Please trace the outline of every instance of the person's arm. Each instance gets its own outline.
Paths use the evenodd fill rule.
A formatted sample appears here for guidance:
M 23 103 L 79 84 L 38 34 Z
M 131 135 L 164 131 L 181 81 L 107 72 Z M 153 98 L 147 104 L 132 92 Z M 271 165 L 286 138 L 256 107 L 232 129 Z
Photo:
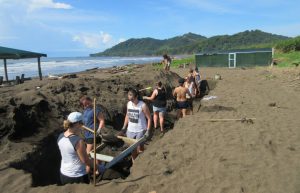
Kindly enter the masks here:
M 104 116 L 102 112 L 99 112 L 99 113 L 97 118 L 99 122 L 99 126 L 98 129 L 103 129 L 105 126 L 105 121 Z
M 128 108 L 127 106 L 126 116 L 125 117 L 123 126 L 120 132 L 119 131 L 117 135 L 121 136 L 125 136 L 127 128 L 129 118 L 128 117 Z
M 186 88 L 186 92 L 190 97 L 191 99 L 193 97 L 189 90 L 189 89 Z
M 176 97 L 177 96 L 176 87 L 173 92 L 173 96 Z
M 122 130 L 125 130 L 127 128 L 128 122 L 128 114 L 127 112 L 124 120 L 124 122 Z
M 87 171 L 88 173 L 93 166 L 93 163 L 91 159 L 89 158 L 87 153 L 86 150 L 86 146 L 83 140 L 81 138 L 77 143 L 75 147 L 77 154 L 81 162 L 87 166 Z
M 142 107 L 142 110 L 145 115 L 145 116 L 147 119 L 147 130 L 150 130 L 151 126 L 151 115 L 149 109 L 145 103 Z
M 155 98 L 158 94 L 158 93 L 157 89 L 155 89 L 152 94 L 151 97 L 144 96 L 143 99 L 150 100 L 154 100 Z

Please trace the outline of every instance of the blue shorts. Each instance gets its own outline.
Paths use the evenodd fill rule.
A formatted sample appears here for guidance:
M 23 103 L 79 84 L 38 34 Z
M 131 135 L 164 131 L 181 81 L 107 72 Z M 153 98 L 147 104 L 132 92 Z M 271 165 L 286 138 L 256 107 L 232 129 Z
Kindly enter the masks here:
M 166 107 L 157 107 L 153 106 L 153 112 L 159 112 L 161 114 L 165 114 L 166 112 Z
M 146 131 L 147 130 L 144 130 L 140 132 L 131 132 L 127 130 L 126 135 L 128 138 L 135 139 L 139 139 L 143 137 Z
M 186 101 L 177 101 L 177 109 L 187 109 L 189 107 L 189 103 Z

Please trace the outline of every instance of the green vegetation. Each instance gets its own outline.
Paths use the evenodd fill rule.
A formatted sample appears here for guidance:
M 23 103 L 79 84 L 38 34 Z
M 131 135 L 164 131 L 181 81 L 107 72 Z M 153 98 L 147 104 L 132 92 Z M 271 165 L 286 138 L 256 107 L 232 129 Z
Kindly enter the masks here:
M 293 38 L 283 41 L 280 42 L 276 45 L 276 49 L 278 49 L 284 53 L 295 51 L 300 51 L 300 36 L 296 36 L 298 37 Z
M 292 67 L 299 66 L 300 64 L 300 52 L 298 51 L 295 51 L 287 53 L 279 52 L 275 52 L 275 54 L 274 59 L 277 64 L 277 66 L 282 67 Z
M 173 59 L 171 64 L 171 68 L 177 68 L 182 65 L 187 64 L 193 64 L 194 66 L 195 62 L 195 56 L 188 56 L 188 57 L 177 59 Z M 152 65 L 155 70 L 159 70 L 164 68 L 163 67 L 162 63 L 158 62 L 160 63 L 153 63 Z
M 161 55 L 166 53 L 170 55 L 189 54 L 193 54 L 201 52 L 206 52 L 226 50 L 234 49 L 251 48 L 265 47 L 269 45 L 273 45 L 280 41 L 288 39 L 288 37 L 273 34 L 260 31 L 261 30 L 255 30 L 253 31 L 247 31 L 239 33 L 232 35 L 228 35 L 214 36 L 210 38 L 207 38 L 203 36 L 191 33 L 184 34 L 184 35 L 164 40 L 160 40 L 151 38 L 130 39 L 102 52 L 89 55 L 92 56 L 130 56 Z
M 190 57 L 178 59 L 174 59 L 172 62 L 171 67 L 179 67 L 180 65 L 187 64 L 195 64 L 195 56 L 190 56 Z
M 274 60 L 278 67 L 286 67 L 299 66 L 300 64 L 300 36 L 296 36 L 298 37 L 288 39 L 283 41 L 278 42 L 276 45 L 273 45 L 276 49 Z

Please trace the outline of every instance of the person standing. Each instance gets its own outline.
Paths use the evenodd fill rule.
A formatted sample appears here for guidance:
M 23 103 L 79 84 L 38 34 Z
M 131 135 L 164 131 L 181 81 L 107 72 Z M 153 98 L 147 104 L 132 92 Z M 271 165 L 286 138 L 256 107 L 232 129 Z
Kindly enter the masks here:
M 62 184 L 75 183 L 89 183 L 89 178 L 88 171 L 93 166 L 93 162 L 89 157 L 86 151 L 86 147 L 85 142 L 78 136 L 80 135 L 83 117 L 81 113 L 77 112 L 72 112 L 64 122 L 64 127 L 65 131 L 58 136 L 57 142 L 61 155 L 60 178 Z
M 170 68 L 172 60 L 171 57 L 166 54 L 164 54 L 163 57 L 163 61 L 162 62 L 164 66 L 164 70 L 166 71 L 170 71 Z
M 147 138 L 148 138 L 150 134 L 151 122 L 151 117 L 150 112 L 146 104 L 142 101 L 138 99 L 138 91 L 134 89 L 130 88 L 128 92 L 128 98 L 129 102 L 127 104 L 127 111 L 122 130 L 121 129 L 121 134 L 127 133 L 125 135 L 129 138 L 135 139 L 139 139 L 145 136 Z M 140 152 L 144 151 L 144 145 L 142 144 L 137 147 L 137 149 L 132 152 L 132 160 L 134 161 Z
M 188 107 L 191 111 L 192 115 L 193 113 L 193 98 L 196 97 L 197 89 L 194 81 L 192 80 L 194 80 L 192 76 L 188 76 L 190 77 L 187 77 L 185 82 L 184 85 L 189 91 L 189 93 L 190 93 L 192 97 L 190 97 L 187 93 L 186 95 L 188 106 Z
M 83 124 L 87 127 L 93 129 L 94 129 L 94 111 L 93 107 L 92 100 L 90 97 L 84 96 L 80 99 L 80 102 L 84 110 L 83 113 Z M 101 129 L 105 127 L 105 121 L 104 116 L 100 108 L 98 107 L 96 107 L 96 128 L 97 134 L 100 134 L 101 130 Z M 92 132 L 85 130 L 84 133 L 85 141 L 87 145 L 86 150 L 89 155 L 90 152 L 93 148 L 94 135 Z
M 188 89 L 184 85 L 185 80 L 182 78 L 181 77 L 178 81 L 179 85 L 180 86 L 176 87 L 173 93 L 173 95 L 176 99 L 177 113 L 177 118 L 185 117 L 187 109 L 189 106 L 187 99 L 187 94 L 191 99 L 192 97 L 192 96 Z
M 157 128 L 158 123 L 158 119 L 159 117 L 160 126 L 160 130 L 163 134 L 164 132 L 164 117 L 166 113 L 166 107 L 167 103 L 166 98 L 166 92 L 165 88 L 162 87 L 162 82 L 160 81 L 156 83 L 157 88 L 154 90 L 151 96 L 151 97 L 144 96 L 143 99 L 150 100 L 152 101 L 153 107 L 153 114 L 154 128 Z

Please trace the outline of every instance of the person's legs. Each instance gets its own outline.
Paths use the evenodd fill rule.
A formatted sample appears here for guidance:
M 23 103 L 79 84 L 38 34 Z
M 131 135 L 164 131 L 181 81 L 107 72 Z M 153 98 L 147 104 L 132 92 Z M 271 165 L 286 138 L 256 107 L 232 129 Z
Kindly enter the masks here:
M 131 132 L 127 130 L 126 135 L 129 138 L 134 139 L 138 139 L 142 137 L 144 133 L 145 132 L 138 132 L 140 133 L 132 132 Z M 132 151 L 131 155 L 133 164 L 134 162 L 134 161 L 137 157 L 139 152 L 144 150 L 143 146 L 142 149 L 139 145 L 134 151 Z
M 185 117 L 186 115 L 186 110 L 188 109 L 181 109 L 182 113 L 182 117 Z
M 177 117 L 176 115 L 177 119 L 179 119 L 183 116 L 182 115 L 181 109 L 178 109 L 177 112 Z
M 136 134 L 136 138 L 137 140 L 141 139 L 144 135 L 146 131 L 147 130 L 143 130 L 145 131 L 139 132 Z M 144 150 L 144 144 L 143 143 L 137 147 L 137 152 L 138 154 L 143 152 Z
M 165 113 L 161 112 L 159 114 L 160 128 L 161 132 L 164 132 L 164 114 Z
M 138 150 L 136 149 L 134 150 L 133 150 L 131 154 L 132 160 L 133 164 L 138 155 Z
M 94 147 L 93 142 L 94 144 L 94 139 L 92 138 L 87 138 L 89 139 L 85 139 L 86 145 L 86 151 L 89 157 L 91 151 L 92 151 Z M 90 168 L 88 167 L 86 167 L 86 171 L 89 173 L 92 172 Z M 102 163 L 98 160 L 96 160 L 96 163 L 98 164 Z M 99 173 L 99 171 L 96 171 L 97 176 Z
M 158 112 L 156 111 L 157 112 L 153 112 L 153 116 L 154 126 L 155 130 L 157 128 L 158 116 Z

